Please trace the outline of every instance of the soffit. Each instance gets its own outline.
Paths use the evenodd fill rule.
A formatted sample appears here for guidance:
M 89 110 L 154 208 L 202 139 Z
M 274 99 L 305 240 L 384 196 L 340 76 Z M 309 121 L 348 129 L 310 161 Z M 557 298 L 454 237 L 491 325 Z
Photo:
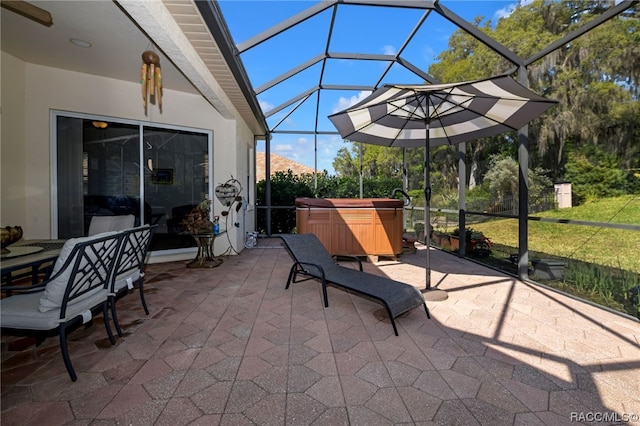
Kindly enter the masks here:
M 264 131 L 241 90 L 225 59 L 222 55 L 218 46 L 205 24 L 194 2 L 190 0 L 163 0 L 164 4 L 197 53 L 243 119 L 247 122 L 255 134 L 264 134 Z
M 237 113 L 247 124 L 254 134 L 262 136 L 265 132 L 262 118 L 256 116 L 250 106 L 249 101 L 240 88 L 217 44 L 208 30 L 194 2 L 190 0 L 163 0 L 164 9 L 160 9 L 156 2 L 123 1 L 119 2 L 127 11 L 160 46 L 200 91 L 225 118 L 232 118 Z M 173 23 L 161 18 L 162 10 L 166 10 L 179 30 L 171 29 Z M 230 111 L 226 105 L 234 105 Z M 194 55 L 188 53 L 192 48 Z M 206 73 L 202 67 L 206 68 Z
M 207 29 L 203 27 L 202 20 L 192 0 L 168 0 L 165 5 L 157 1 L 105 1 L 29 0 L 32 4 L 50 12 L 53 17 L 53 26 L 47 27 L 4 8 L 0 10 L 2 50 L 26 62 L 56 68 L 138 83 L 139 79 L 140 55 L 145 49 L 153 48 L 160 54 L 164 89 L 202 95 L 227 119 L 241 118 L 246 122 L 253 133 L 260 135 L 265 133 L 260 115 L 253 114 L 246 98 L 242 94 L 216 44 Z M 69 38 L 79 38 L 91 43 L 91 48 L 82 49 L 69 43 Z

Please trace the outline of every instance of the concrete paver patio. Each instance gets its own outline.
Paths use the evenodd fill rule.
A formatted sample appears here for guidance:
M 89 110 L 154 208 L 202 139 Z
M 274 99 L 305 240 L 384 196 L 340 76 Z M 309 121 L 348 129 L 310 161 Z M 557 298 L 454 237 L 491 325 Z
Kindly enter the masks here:
M 400 336 L 395 336 L 381 304 L 330 286 L 328 308 L 323 307 L 320 286 L 316 281 L 299 282 L 284 290 L 291 260 L 278 239 L 260 240 L 260 246 L 227 258 L 218 269 L 188 269 L 183 262 L 148 265 L 145 285 L 150 315 L 145 317 L 136 292 L 118 301 L 118 310 L 125 334 L 111 347 L 99 316 L 91 327 L 78 329 L 70 335 L 70 352 L 79 379 L 74 384 L 67 375 L 55 336 L 38 347 L 20 348 L 5 336 L 2 347 L 2 425 L 213 425 L 217 424 L 332 425 L 438 424 L 443 425 L 540 425 L 640 423 L 640 323 L 442 252 L 432 251 L 432 285 L 448 292 L 448 300 L 428 303 L 432 319 L 427 319 L 424 310 L 415 309 L 396 320 Z M 399 262 L 387 261 L 365 265 L 366 270 L 424 288 L 424 246 L 415 253 L 402 255 Z

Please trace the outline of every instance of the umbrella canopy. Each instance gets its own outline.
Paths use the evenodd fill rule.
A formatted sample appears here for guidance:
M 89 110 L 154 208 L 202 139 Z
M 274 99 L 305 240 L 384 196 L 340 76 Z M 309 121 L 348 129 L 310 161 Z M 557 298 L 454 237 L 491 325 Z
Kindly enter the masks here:
M 386 146 L 409 147 L 423 147 L 428 139 L 430 147 L 448 144 L 456 144 L 519 129 L 557 103 L 536 94 L 507 76 L 501 76 L 478 81 L 424 85 L 384 85 L 362 101 L 329 117 L 343 138 L 353 141 Z
M 464 82 L 426 85 L 384 85 L 362 101 L 342 111 L 328 117 L 336 127 L 342 138 L 354 141 L 392 147 L 425 147 L 425 239 L 428 243 L 430 189 L 429 180 L 429 147 L 447 144 L 456 144 L 480 138 L 494 136 L 504 132 L 518 130 L 558 102 L 537 95 L 508 76 L 501 76 L 482 80 Z M 426 288 L 430 288 L 429 250 L 427 250 L 426 277 Z

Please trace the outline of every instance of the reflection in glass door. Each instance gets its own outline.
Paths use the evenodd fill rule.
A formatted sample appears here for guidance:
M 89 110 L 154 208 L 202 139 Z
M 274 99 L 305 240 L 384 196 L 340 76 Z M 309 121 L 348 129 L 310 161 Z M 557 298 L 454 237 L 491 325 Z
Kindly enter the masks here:
M 181 223 L 185 215 L 210 192 L 209 177 L 209 162 L 210 134 L 181 129 L 143 126 L 139 123 L 123 123 L 56 115 L 56 194 L 58 238 L 67 238 L 87 235 L 92 216 L 133 214 L 136 224 L 149 223 L 157 225 L 151 245 L 151 250 L 168 250 L 195 246 L 195 241 L 189 234 L 185 233 Z
M 158 225 L 152 243 L 152 250 L 160 250 L 195 246 L 195 240 L 184 231 L 182 224 L 184 217 L 209 194 L 208 135 L 206 134 L 167 129 L 144 127 L 143 142 L 144 162 L 149 173 L 145 173 L 144 185 L 145 205 L 149 205 L 150 223 Z

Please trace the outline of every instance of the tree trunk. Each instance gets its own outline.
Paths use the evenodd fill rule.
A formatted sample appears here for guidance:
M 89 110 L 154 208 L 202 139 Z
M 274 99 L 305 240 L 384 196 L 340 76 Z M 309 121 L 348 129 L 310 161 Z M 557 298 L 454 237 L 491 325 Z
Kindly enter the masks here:
M 479 166 L 479 160 L 478 162 L 480 151 L 481 153 L 482 148 L 480 143 L 471 143 L 472 156 L 471 157 L 471 164 L 469 168 L 469 174 L 468 172 L 469 180 L 469 190 L 473 189 L 477 184 L 476 175 L 478 174 Z

